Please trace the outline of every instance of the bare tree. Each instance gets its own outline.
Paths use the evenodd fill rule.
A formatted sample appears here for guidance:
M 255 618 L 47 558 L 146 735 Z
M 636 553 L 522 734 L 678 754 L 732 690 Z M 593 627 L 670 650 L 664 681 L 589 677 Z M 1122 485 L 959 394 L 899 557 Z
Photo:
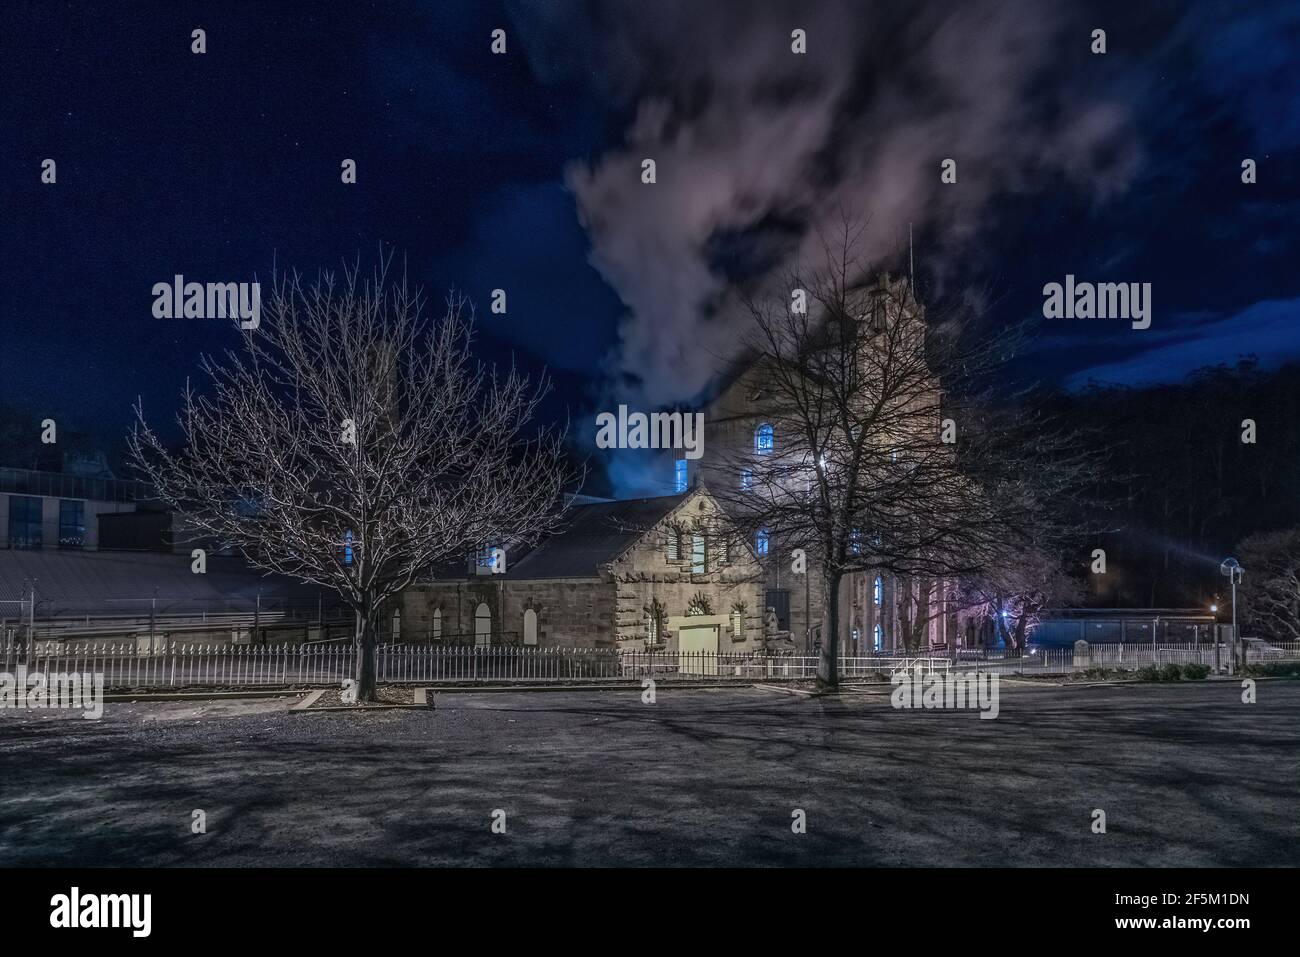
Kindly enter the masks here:
M 930 577 L 900 576 L 896 582 L 898 625 L 904 648 L 909 654 L 918 650 L 930 623 L 961 607 L 960 597 L 950 582 Z
M 1092 480 L 1088 450 L 1025 408 L 1007 409 L 996 396 L 998 371 L 1022 342 L 1014 331 L 994 337 L 955 322 L 941 323 L 920 308 L 908 281 L 873 278 L 855 252 L 864 226 L 846 222 L 841 235 L 823 241 L 824 262 L 793 271 L 771 296 L 750 301 L 754 386 L 772 430 L 765 447 L 732 451 L 727 467 L 734 475 L 713 491 L 742 522 L 781 547 L 770 560 L 788 562 L 793 548 L 805 549 L 809 571 L 820 577 L 823 615 L 819 681 L 832 686 L 838 682 L 839 583 L 849 572 L 885 570 L 903 578 L 918 607 L 903 610 L 913 625 L 925 624 L 948 603 L 944 582 L 1013 561 L 1035 546 L 1063 541 L 1064 521 L 1051 510 L 1064 497 L 1080 494 Z
M 276 274 L 259 329 L 246 331 L 240 352 L 228 351 L 221 362 L 205 355 L 201 366 L 212 384 L 206 395 L 187 387 L 178 419 L 184 441 L 181 451 L 171 451 L 147 424 L 141 404 L 128 443 L 133 464 L 154 484 L 162 501 L 183 516 L 198 533 L 240 550 L 253 566 L 330 588 L 354 611 L 358 699 L 374 700 L 377 617 L 386 602 L 441 562 L 485 546 L 508 548 L 535 539 L 559 523 L 564 488 L 577 477 L 565 464 L 562 432 L 526 429 L 550 383 L 532 382 L 513 368 L 501 376 L 472 357 L 473 309 L 463 296 L 450 295 L 440 321 L 427 320 L 422 292 L 390 277 L 391 252 L 365 277 L 357 263 L 338 276 L 325 270 L 307 285 L 298 273 Z
M 1261 633 L 1278 641 L 1291 642 L 1300 641 L 1300 528 L 1276 532 L 1262 533 L 1248 537 L 1239 546 L 1242 564 L 1247 570 L 1237 594 L 1242 605 L 1241 619 Z
M 1020 655 L 1025 652 L 1028 633 L 1038 623 L 1042 610 L 1048 606 L 1072 604 L 1082 596 L 1083 590 L 1078 580 L 1067 573 L 1059 555 L 1049 553 L 1038 547 L 1032 547 L 1016 556 L 1009 557 L 996 567 L 986 569 L 963 580 L 961 593 L 963 605 L 975 609 L 982 625 L 986 624 L 1011 654 Z

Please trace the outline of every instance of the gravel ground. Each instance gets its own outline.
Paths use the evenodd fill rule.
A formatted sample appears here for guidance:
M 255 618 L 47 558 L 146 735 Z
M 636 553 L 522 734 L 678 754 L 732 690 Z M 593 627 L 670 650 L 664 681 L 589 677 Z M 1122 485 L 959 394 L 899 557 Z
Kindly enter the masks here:
M 0 712 L 0 864 L 27 866 L 208 865 L 841 865 L 1248 866 L 1300 864 L 1300 681 L 1259 682 L 1259 703 L 1244 705 L 1234 682 L 1055 689 L 1003 683 L 999 718 L 982 721 L 975 712 L 893 710 L 885 688 L 839 697 L 808 698 L 746 689 L 676 691 L 660 687 L 655 705 L 642 704 L 639 689 L 616 692 L 481 693 L 437 694 L 435 711 L 288 714 L 291 698 L 242 701 L 110 704 L 98 723 L 67 714 Z M 1107 815 L 1107 834 L 1091 833 L 1092 812 L 1100 807 Z M 792 809 L 807 813 L 807 834 L 791 833 Z M 206 834 L 190 832 L 195 809 L 206 813 Z M 496 809 L 505 811 L 505 835 L 490 830 Z

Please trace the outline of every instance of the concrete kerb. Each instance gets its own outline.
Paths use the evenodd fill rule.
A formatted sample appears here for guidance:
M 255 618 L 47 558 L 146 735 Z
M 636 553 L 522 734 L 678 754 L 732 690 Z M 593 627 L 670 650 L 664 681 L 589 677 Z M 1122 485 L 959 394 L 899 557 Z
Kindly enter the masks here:
M 294 697 L 304 695 L 307 690 L 284 687 L 273 690 L 209 691 L 143 692 L 139 693 L 117 692 L 106 693 L 102 699 L 106 702 L 132 702 L 210 700 L 225 700 Z
M 751 686 L 757 690 L 804 697 L 818 697 L 834 693 L 828 690 L 818 690 L 806 689 L 761 683 L 756 683 Z
M 109 692 L 104 695 L 104 702 L 121 703 L 125 702 L 142 703 L 152 702 L 309 697 L 327 689 L 313 689 L 296 686 L 286 686 L 271 689 L 263 688 L 231 691 L 185 690 L 162 692 Z M 561 684 L 549 685 L 505 684 L 464 684 L 416 687 L 416 694 L 485 693 L 589 691 L 626 691 L 641 690 L 640 683 L 603 682 L 595 684 Z M 788 688 L 776 683 L 735 681 L 715 682 L 675 682 L 656 680 L 657 689 L 706 690 L 748 687 L 766 691 L 807 696 L 814 696 L 823 693 L 804 689 Z M 1005 683 L 1031 687 L 1067 687 L 1080 688 L 1146 684 L 1177 685 L 1200 684 L 1196 681 L 1154 682 L 1133 678 L 1090 681 L 1027 679 L 1004 675 L 1002 679 Z M 1210 682 L 1239 682 L 1242 676 L 1211 676 L 1203 680 Z M 869 682 L 844 686 L 855 689 L 886 688 L 886 684 Z M 1255 681 L 1277 681 L 1300 680 L 1290 676 L 1257 676 Z M 395 705 L 390 707 L 423 707 L 417 705 Z M 290 709 L 299 708 L 300 702 Z
M 463 685 L 427 686 L 424 690 L 438 694 L 457 693 L 561 692 L 572 691 L 641 691 L 644 687 L 639 683 L 603 682 L 598 684 L 518 685 Z M 671 683 L 656 678 L 656 690 L 699 690 L 754 687 L 752 683 L 744 681 L 710 682 L 689 682 Z
M 278 687 L 228 691 L 202 689 L 167 691 L 109 692 L 104 695 L 105 702 L 137 702 L 142 703 L 171 701 L 311 697 L 314 701 L 323 691 L 338 687 L 332 684 L 323 688 L 314 688 L 292 685 Z M 415 687 L 416 696 L 433 691 L 439 693 L 507 693 L 517 691 L 540 692 L 587 691 L 619 691 L 642 690 L 642 685 L 638 682 L 604 682 L 593 684 L 558 684 L 538 685 L 501 683 L 497 684 L 455 684 Z M 656 679 L 657 688 L 698 689 L 711 689 L 751 687 L 752 683 L 744 681 L 708 682 L 673 682 Z M 394 707 L 412 707 L 407 704 Z
M 414 690 L 413 704 L 370 704 L 361 706 L 353 705 L 343 705 L 312 707 L 327 689 L 320 689 L 310 693 L 288 710 L 294 713 L 314 713 L 335 712 L 366 713 L 394 710 L 428 710 L 431 706 L 427 701 L 424 688 L 418 688 Z
M 319 699 L 324 692 L 324 688 L 311 692 L 289 708 L 290 711 L 303 711 L 310 707 L 315 701 Z
M 423 711 L 432 710 L 428 705 L 404 704 L 369 704 L 367 705 L 344 705 L 304 708 L 293 707 L 290 711 L 297 714 L 314 713 L 345 712 L 354 714 L 383 712 L 384 711 L 407 711 L 418 710 Z

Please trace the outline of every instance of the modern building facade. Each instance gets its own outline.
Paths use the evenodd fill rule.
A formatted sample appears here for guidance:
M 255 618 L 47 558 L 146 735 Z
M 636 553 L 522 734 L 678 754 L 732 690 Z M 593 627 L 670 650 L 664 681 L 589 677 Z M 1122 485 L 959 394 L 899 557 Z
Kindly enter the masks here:
M 0 548 L 36 550 L 48 549 L 95 550 L 99 548 L 99 519 L 101 515 L 133 512 L 150 493 L 144 483 L 100 475 L 94 476 L 0 467 Z

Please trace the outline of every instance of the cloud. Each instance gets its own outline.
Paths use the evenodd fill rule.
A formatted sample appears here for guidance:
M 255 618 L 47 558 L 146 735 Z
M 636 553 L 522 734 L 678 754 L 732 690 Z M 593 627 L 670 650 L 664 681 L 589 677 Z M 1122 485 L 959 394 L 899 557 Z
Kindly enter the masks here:
M 1260 301 L 1228 317 L 1184 331 L 1167 333 L 1162 337 L 1164 343 L 1131 356 L 1075 373 L 1063 382 L 1068 389 L 1080 389 L 1094 381 L 1103 384 L 1142 385 L 1180 382 L 1194 369 L 1221 364 L 1232 365 L 1246 353 L 1258 355 L 1262 369 L 1275 368 L 1290 359 L 1300 358 L 1300 299 Z M 1261 341 L 1269 343 L 1266 352 L 1256 348 Z M 1253 348 L 1243 351 L 1241 342 L 1250 342 Z M 1135 332 L 1129 343 L 1144 334 Z
M 530 7 L 518 16 L 531 62 L 540 75 L 565 83 L 589 74 L 612 104 L 629 103 L 623 142 L 599 156 L 570 163 L 565 177 L 591 241 L 591 261 L 628 308 L 608 370 L 619 396 L 653 405 L 689 400 L 704 391 L 748 328 L 736 294 L 796 260 L 813 258 L 816 232 L 846 214 L 871 218 L 862 255 L 883 262 L 905 244 L 909 223 L 957 245 L 972 244 L 986 223 L 987 205 L 999 193 L 1025 191 L 1045 173 L 1104 202 L 1126 189 L 1141 158 L 1125 107 L 1075 87 L 1059 67 L 1063 45 L 1086 63 L 1089 28 L 1048 5 L 1020 0 L 961 4 L 915 3 L 860 4 L 829 0 L 800 8 L 755 4 L 676 2 L 603 7 L 598 28 L 580 25 L 570 6 L 548 15 Z M 757 235 L 764 265 L 755 276 L 738 264 L 742 279 L 716 259 L 719 245 L 745 251 L 747 236 Z M 958 161 L 958 185 L 940 184 L 940 161 L 951 156 Z M 795 27 L 807 30 L 808 54 L 792 54 L 789 35 Z M 654 158 L 659 182 L 646 186 L 639 178 L 642 158 Z M 582 52 L 564 60 L 564 37 Z

